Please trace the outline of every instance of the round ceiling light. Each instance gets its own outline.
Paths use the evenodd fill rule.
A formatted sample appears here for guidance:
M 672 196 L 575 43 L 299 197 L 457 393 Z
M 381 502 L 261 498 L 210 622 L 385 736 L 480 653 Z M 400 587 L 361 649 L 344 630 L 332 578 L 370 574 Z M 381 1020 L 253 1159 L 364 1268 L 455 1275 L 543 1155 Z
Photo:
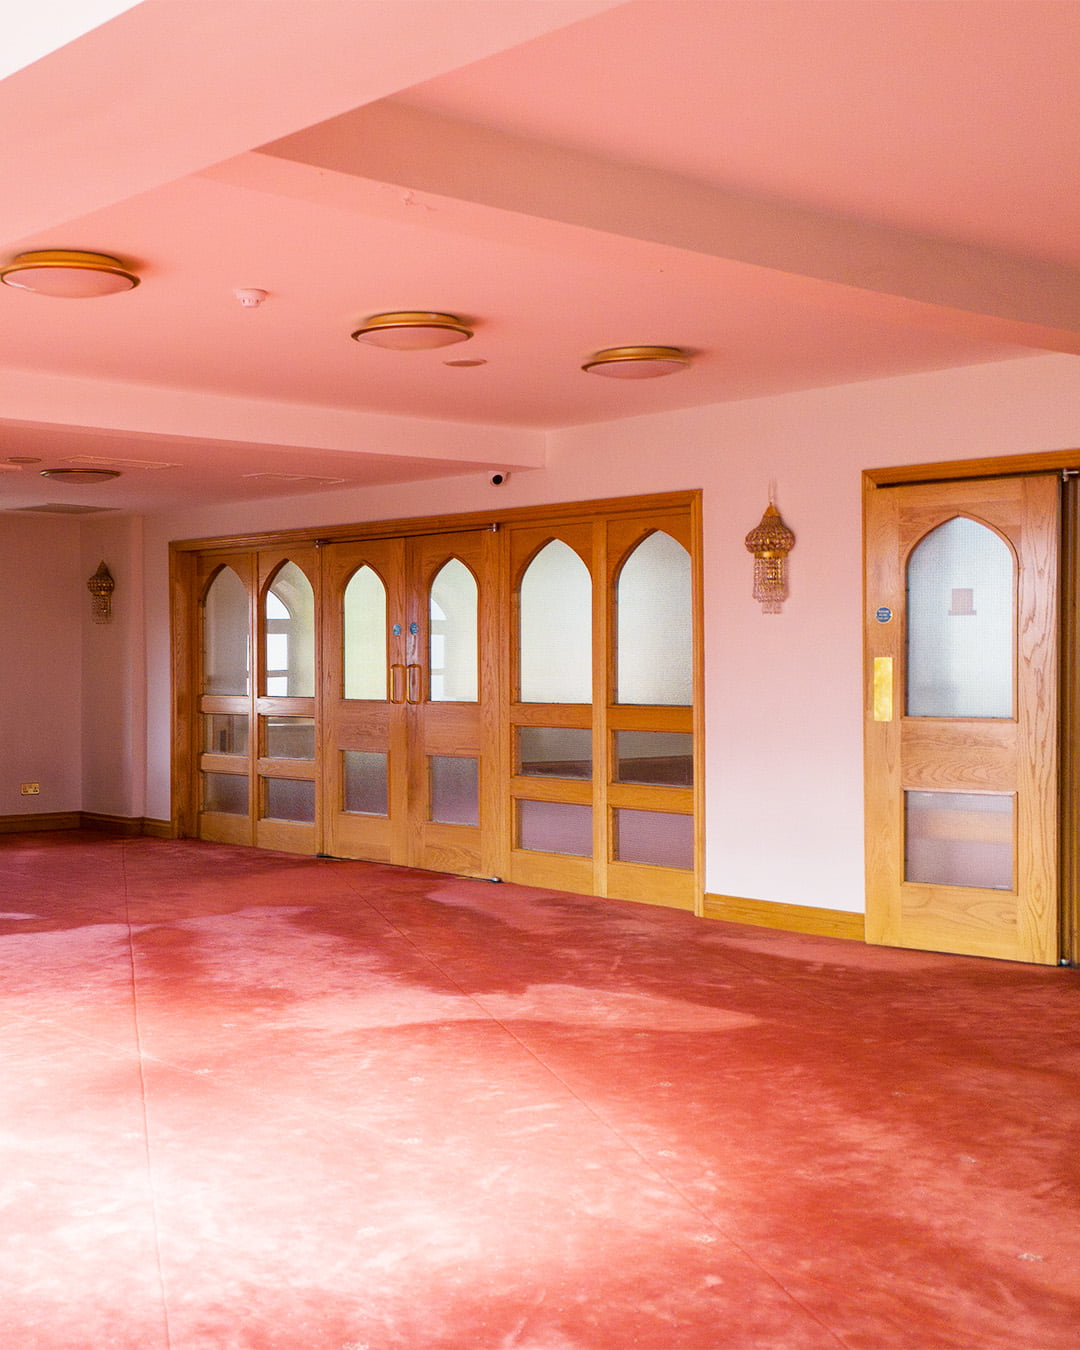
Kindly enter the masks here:
M 583 371 L 612 378 L 625 379 L 647 379 L 670 375 L 687 368 L 691 364 L 689 355 L 680 348 L 661 346 L 622 346 L 603 350 L 596 353 L 582 367 Z
M 351 336 L 356 341 L 391 350 L 421 350 L 438 348 L 467 341 L 474 335 L 457 316 L 442 313 L 403 311 L 378 314 L 370 317 Z
M 120 471 L 108 469 L 55 468 L 39 471 L 41 476 L 51 479 L 76 484 L 93 484 L 112 480 L 120 476 Z
M 93 298 L 128 291 L 139 284 L 139 277 L 127 270 L 119 260 L 109 255 L 69 250 L 45 250 L 19 254 L 12 263 L 0 269 L 0 281 L 9 286 L 59 298 Z

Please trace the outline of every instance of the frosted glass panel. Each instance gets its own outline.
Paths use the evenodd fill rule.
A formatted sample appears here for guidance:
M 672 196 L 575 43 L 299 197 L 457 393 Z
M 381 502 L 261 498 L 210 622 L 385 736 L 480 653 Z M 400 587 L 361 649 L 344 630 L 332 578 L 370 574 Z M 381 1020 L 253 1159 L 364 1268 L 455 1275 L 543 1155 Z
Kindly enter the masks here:
M 353 751 L 343 751 L 343 808 L 346 812 L 384 816 L 388 815 L 388 794 L 387 757 L 385 753 Z
M 215 773 L 205 773 L 203 777 L 203 811 L 231 814 L 248 815 L 248 780 L 246 776 Z
M 314 595 L 310 582 L 300 568 L 290 560 L 278 570 L 266 594 L 264 611 L 265 633 L 265 693 L 270 696 L 313 697 L 315 692 Z
M 242 714 L 212 714 L 203 716 L 204 735 L 202 748 L 209 753 L 246 755 L 248 750 L 248 717 Z
M 615 859 L 622 861 L 685 869 L 693 868 L 693 845 L 694 823 L 692 816 L 630 809 L 618 809 L 614 812 L 615 822 Z
M 521 775 L 589 780 L 592 776 L 592 733 L 589 729 L 522 727 L 518 729 L 518 771 Z
M 223 567 L 215 577 L 208 590 L 204 605 L 203 646 L 204 693 L 214 695 L 245 695 L 249 693 L 249 599 L 247 590 L 236 573 L 230 567 Z
M 1006 890 L 1013 890 L 1014 796 L 1003 794 L 980 794 L 906 791 L 905 795 L 906 817 L 905 881 L 931 884 Z
M 913 551 L 907 567 L 908 601 L 907 716 L 967 718 L 1012 718 L 1013 712 L 1014 628 L 1014 561 L 1011 549 L 993 530 L 967 518 L 957 517 L 934 529 Z
M 691 733 L 616 731 L 615 736 L 616 759 L 615 781 L 623 783 L 650 784 L 672 786 L 693 786 L 693 738 Z
M 536 851 L 587 857 L 592 857 L 592 807 L 584 805 L 530 801 L 518 801 L 518 841 L 521 848 Z
M 267 757 L 311 761 L 315 756 L 315 727 L 313 718 L 295 718 L 269 717 L 264 719 L 264 753 Z
M 313 824 L 315 817 L 315 784 L 310 781 L 267 778 L 263 780 L 265 784 L 265 818 Z
M 622 567 L 617 584 L 617 654 L 616 699 L 617 703 L 689 706 L 692 701 L 692 617 L 691 562 L 689 553 L 669 535 L 658 530 L 638 545 Z
M 563 542 L 556 539 L 542 548 L 526 569 L 520 586 L 520 698 L 522 702 L 587 703 L 592 702 L 592 586 L 589 571 L 579 556 Z
M 350 579 L 343 598 L 344 622 L 344 695 L 345 699 L 363 699 L 384 700 L 387 695 L 387 596 L 383 582 L 370 566 L 364 565 Z
M 478 632 L 477 625 L 478 597 L 476 579 L 459 559 L 450 559 L 433 580 L 430 598 L 429 674 L 429 697 L 431 701 L 474 702 L 478 696 Z
M 479 825 L 478 760 L 470 758 L 437 756 L 429 758 L 430 778 L 430 819 L 439 822 L 469 825 Z

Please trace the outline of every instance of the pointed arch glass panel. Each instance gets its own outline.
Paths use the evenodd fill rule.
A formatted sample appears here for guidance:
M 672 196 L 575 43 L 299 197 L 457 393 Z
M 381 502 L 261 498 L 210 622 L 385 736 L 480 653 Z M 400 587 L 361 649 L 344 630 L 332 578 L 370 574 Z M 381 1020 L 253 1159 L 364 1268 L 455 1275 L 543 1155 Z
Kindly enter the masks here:
M 216 574 L 207 591 L 204 602 L 203 643 L 203 693 L 209 695 L 246 695 L 250 693 L 250 615 L 248 590 L 232 567 L 225 566 Z
M 592 699 L 592 580 L 588 568 L 574 550 L 560 540 L 552 540 L 537 552 L 523 573 L 519 594 L 520 701 L 542 703 L 590 703 Z
M 693 671 L 692 575 L 690 555 L 682 545 L 666 532 L 653 531 L 633 549 L 621 568 L 616 585 L 616 703 L 688 707 L 692 703 Z
M 315 654 L 314 591 L 305 573 L 293 561 L 287 561 L 276 572 L 266 593 L 264 607 L 265 693 L 270 696 L 297 697 L 313 697 L 315 692 Z
M 909 717 L 972 718 L 1012 718 L 1014 714 L 1015 615 L 1016 593 L 1015 560 L 1011 548 L 993 529 L 973 519 L 957 516 L 930 531 L 913 550 L 907 563 L 907 681 L 906 712 Z
M 438 572 L 431 585 L 429 609 L 429 699 L 434 702 L 475 702 L 478 697 L 478 593 L 476 579 L 467 566 L 457 558 L 451 558 Z
M 374 570 L 366 563 L 353 574 L 345 590 L 343 599 L 344 695 L 346 699 L 384 700 L 387 695 L 387 594 L 385 584 Z

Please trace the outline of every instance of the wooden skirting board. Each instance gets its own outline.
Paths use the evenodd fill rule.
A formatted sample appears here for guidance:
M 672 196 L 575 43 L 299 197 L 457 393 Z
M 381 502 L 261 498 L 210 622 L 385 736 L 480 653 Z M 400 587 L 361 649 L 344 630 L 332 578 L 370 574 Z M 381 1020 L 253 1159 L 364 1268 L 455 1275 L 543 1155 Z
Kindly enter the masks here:
M 0 833 L 9 833 L 54 830 L 68 830 L 80 828 L 81 817 L 79 812 L 54 812 L 13 815 L 0 817 Z
M 0 817 L 0 833 L 31 832 L 57 830 L 90 829 L 126 837 L 149 836 L 166 839 L 175 837 L 171 821 L 148 818 L 131 818 L 85 812 L 58 812 L 15 815 Z
M 726 896 L 706 894 L 704 898 L 703 917 L 788 931 L 864 941 L 864 915 L 857 913 Z
M 83 812 L 80 816 L 81 828 L 98 830 L 127 837 L 149 836 L 158 838 L 169 839 L 175 837 L 170 821 L 151 818 L 130 818 L 94 813 Z

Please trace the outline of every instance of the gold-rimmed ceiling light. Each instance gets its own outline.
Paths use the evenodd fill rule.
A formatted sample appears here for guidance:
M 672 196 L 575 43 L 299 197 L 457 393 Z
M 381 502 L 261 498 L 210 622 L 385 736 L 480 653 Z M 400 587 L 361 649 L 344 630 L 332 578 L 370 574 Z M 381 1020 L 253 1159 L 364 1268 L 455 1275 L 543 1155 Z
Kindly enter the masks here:
M 121 476 L 120 471 L 102 468 L 88 468 L 61 467 L 38 471 L 40 475 L 53 480 L 75 484 L 92 484 L 109 481 Z
M 661 346 L 623 346 L 603 350 L 596 353 L 582 367 L 583 371 L 612 378 L 627 379 L 642 379 L 666 376 L 687 368 L 690 364 L 690 356 L 680 348 Z
M 42 250 L 19 254 L 12 263 L 0 269 L 0 281 L 12 287 L 61 298 L 93 298 L 128 291 L 139 284 L 139 278 L 114 257 L 99 253 L 65 250 Z
M 356 341 L 392 350 L 420 350 L 437 348 L 467 341 L 473 336 L 472 331 L 457 316 L 436 312 L 403 311 L 383 313 L 371 316 L 351 336 Z

